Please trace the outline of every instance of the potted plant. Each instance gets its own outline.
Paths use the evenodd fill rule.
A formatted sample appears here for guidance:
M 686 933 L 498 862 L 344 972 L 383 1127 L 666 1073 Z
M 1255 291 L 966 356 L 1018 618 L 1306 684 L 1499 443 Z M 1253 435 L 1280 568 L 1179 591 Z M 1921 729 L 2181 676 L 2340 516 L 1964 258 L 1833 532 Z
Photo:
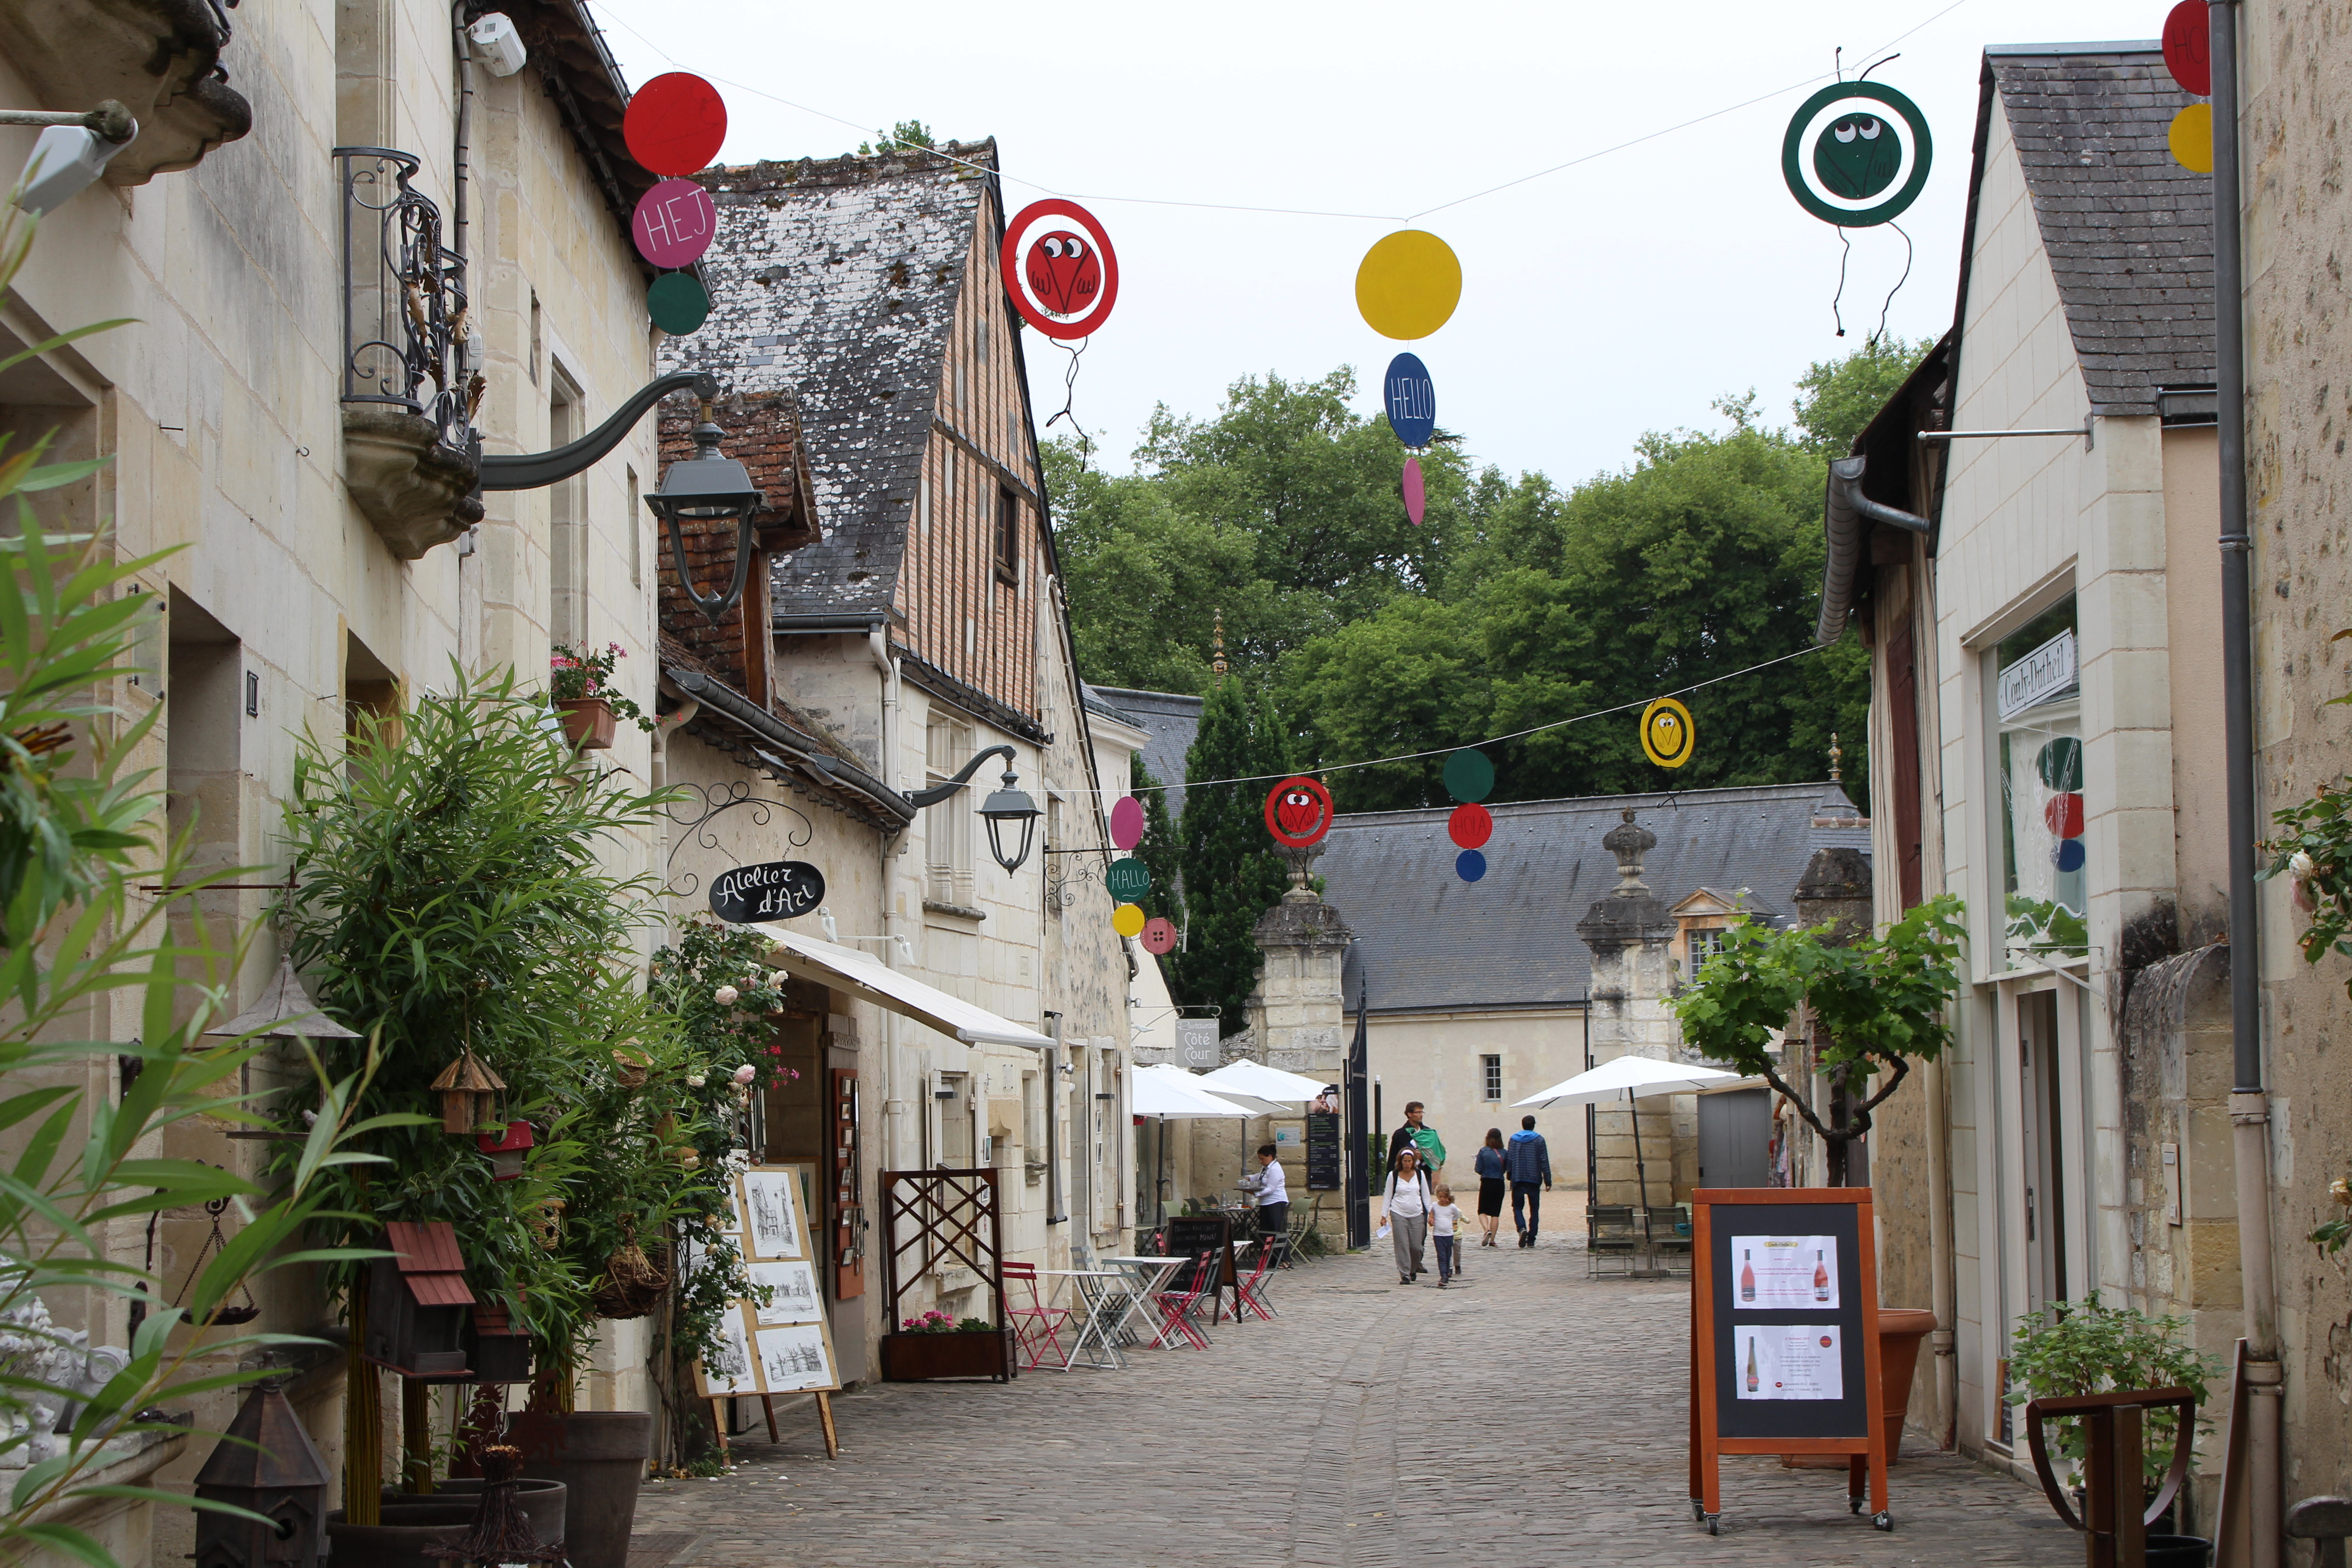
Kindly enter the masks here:
M 2058 1303 L 2018 1319 L 2010 1355 L 2011 1404 L 2021 1406 L 2033 1400 L 2129 1389 L 2188 1388 L 2203 1406 L 2210 1380 L 2221 1374 L 2219 1363 L 2179 1340 L 2189 1322 L 2177 1316 L 2152 1318 L 2134 1309 L 2107 1306 L 2095 1291 L 2081 1301 Z M 2164 1479 L 2175 1445 L 2179 1416 L 2170 1409 L 2151 1407 L 2143 1414 L 2143 1495 L 2152 1500 Z M 2189 1534 L 2148 1534 L 2148 1568 L 2206 1568 L 2212 1543 Z M 2061 1460 L 2078 1468 L 2084 1456 L 2084 1441 L 2079 1420 L 2059 1416 L 2051 1422 L 2052 1447 Z M 2186 1523 L 2188 1488 L 2174 1502 L 2175 1517 Z M 2211 1423 L 2199 1419 L 2198 1431 L 2210 1431 Z
M 881 1363 L 886 1381 L 901 1382 L 985 1377 L 998 1382 L 1010 1381 L 1017 1373 L 1013 1331 L 980 1317 L 954 1318 L 935 1309 L 902 1321 L 898 1331 L 882 1336 Z
M 560 643 L 553 646 L 551 657 L 550 696 L 562 716 L 564 733 L 576 750 L 607 749 L 612 743 L 619 719 L 629 719 L 649 733 L 656 722 L 620 690 L 614 678 L 617 662 L 627 655 L 618 643 L 609 643 L 602 652 L 581 652 Z

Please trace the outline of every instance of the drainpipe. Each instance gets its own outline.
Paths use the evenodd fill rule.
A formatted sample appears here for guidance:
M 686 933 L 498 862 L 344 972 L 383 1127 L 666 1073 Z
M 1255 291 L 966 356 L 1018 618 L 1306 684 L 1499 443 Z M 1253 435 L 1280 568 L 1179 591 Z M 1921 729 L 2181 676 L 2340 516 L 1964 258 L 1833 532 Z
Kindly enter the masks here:
M 876 623 L 867 627 L 867 650 L 878 671 L 881 702 L 878 779 L 885 788 L 895 792 L 900 692 L 898 662 L 889 655 L 887 624 Z M 882 1073 L 880 1085 L 886 1113 L 892 1124 L 889 1140 L 892 1165 L 904 1170 L 920 1162 L 908 1156 L 905 1120 L 908 1103 L 899 1093 L 893 1012 L 884 1009 L 880 1014 Z M 895 967 L 897 927 L 892 880 L 893 847 L 904 847 L 902 834 L 885 836 L 877 848 L 878 891 L 883 941 L 878 946 L 884 967 Z
M 451 17 L 457 68 L 458 89 L 454 144 L 454 164 L 452 184 L 452 250 L 462 262 L 467 255 L 467 206 L 470 119 L 475 89 L 470 41 L 464 16 L 473 0 L 452 0 Z
M 1064 1036 L 1064 1017 L 1057 1012 L 1045 1013 L 1054 1044 L 1045 1051 L 1043 1107 L 1047 1145 L 1047 1212 L 1045 1222 L 1048 1226 L 1068 1224 L 1069 1215 L 1065 1210 L 1058 1129 L 1062 1095 L 1060 1079 Z
M 2228 823 L 2230 840 L 2229 891 L 2234 1082 L 2231 1100 L 2249 1398 L 2249 1516 L 2254 1568 L 2277 1568 L 2282 1559 L 2281 1364 L 2278 1347 L 2271 1231 L 2267 1099 L 2262 1060 L 2258 905 L 2255 886 L 2256 802 L 2255 798 L 2250 539 L 2246 496 L 2245 398 L 2236 0 L 2212 0 L 2209 6 L 2213 125 L 2212 227 L 2215 255 L 2217 386 Z
M 1933 1414 L 1938 1448 L 1948 1452 L 1957 1447 L 1958 1391 L 1956 1341 L 1957 1305 L 1949 1175 L 1948 1076 L 1939 1062 L 1926 1064 L 1924 1088 L 1931 1132 L 1928 1141 L 1931 1308 L 1937 1321 L 1928 1339 L 1933 1358 L 1935 1398 Z

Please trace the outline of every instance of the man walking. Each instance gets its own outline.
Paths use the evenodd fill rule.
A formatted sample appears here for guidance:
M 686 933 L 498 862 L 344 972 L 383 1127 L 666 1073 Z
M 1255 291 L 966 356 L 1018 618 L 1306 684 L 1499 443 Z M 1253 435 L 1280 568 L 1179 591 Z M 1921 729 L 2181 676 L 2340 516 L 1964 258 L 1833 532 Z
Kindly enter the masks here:
M 1504 1155 L 1510 1178 L 1512 1210 L 1521 1249 L 1535 1247 L 1539 1222 L 1540 1194 L 1551 1186 L 1552 1175 L 1546 1140 L 1534 1131 L 1536 1119 L 1532 1113 L 1522 1118 L 1522 1130 L 1511 1136 Z
M 1405 1108 L 1405 1123 L 1393 1131 L 1389 1150 L 1389 1165 L 1393 1168 L 1396 1155 L 1408 1146 L 1418 1152 L 1422 1171 L 1433 1181 L 1445 1158 L 1444 1148 L 1436 1131 L 1425 1125 L 1423 1102 L 1410 1101 Z

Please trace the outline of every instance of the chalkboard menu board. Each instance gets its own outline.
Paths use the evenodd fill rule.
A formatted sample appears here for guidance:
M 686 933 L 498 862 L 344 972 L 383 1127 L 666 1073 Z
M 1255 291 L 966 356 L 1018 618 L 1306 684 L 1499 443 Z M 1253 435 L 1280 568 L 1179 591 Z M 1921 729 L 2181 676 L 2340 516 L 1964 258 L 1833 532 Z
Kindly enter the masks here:
M 1718 1457 L 1725 1453 L 1846 1455 L 1849 1458 L 1849 1505 L 1859 1512 L 1866 1478 L 1875 1525 L 1891 1529 L 1886 1490 L 1871 1194 L 1868 1188 L 1703 1189 L 1694 1194 L 1692 1497 L 1695 1516 L 1713 1532 L 1721 1511 Z
M 1212 1254 L 1215 1289 L 1237 1288 L 1229 1218 L 1221 1214 L 1171 1216 L 1166 1223 L 1164 1255 L 1196 1258 L 1204 1252 Z M 1189 1267 L 1171 1279 L 1171 1289 L 1190 1288 L 1192 1269 Z M 1220 1306 L 1213 1317 L 1222 1314 Z
M 1336 1191 L 1341 1187 L 1343 1179 L 1340 1117 L 1335 1112 L 1325 1113 L 1310 1112 L 1306 1116 L 1306 1187 L 1311 1191 Z

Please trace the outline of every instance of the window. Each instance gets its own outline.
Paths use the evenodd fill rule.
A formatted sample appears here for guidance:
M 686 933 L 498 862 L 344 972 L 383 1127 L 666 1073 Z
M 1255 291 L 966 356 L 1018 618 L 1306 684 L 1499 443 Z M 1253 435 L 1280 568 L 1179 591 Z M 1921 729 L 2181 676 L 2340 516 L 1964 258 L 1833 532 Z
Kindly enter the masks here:
M 1498 1055 L 1486 1055 L 1481 1057 L 1483 1081 L 1483 1098 L 1489 1101 L 1499 1101 L 1503 1097 L 1502 1058 Z
M 974 900 L 971 836 L 974 806 L 966 789 L 927 809 L 925 833 L 927 900 L 970 908 Z M 927 728 L 927 772 L 929 784 L 937 785 L 957 773 L 970 757 L 972 735 L 969 726 L 935 717 Z
M 529 353 L 527 367 L 530 380 L 535 385 L 540 384 L 541 377 L 541 366 L 542 348 L 542 312 L 540 300 L 534 289 L 530 298 L 529 313 Z
M 2042 952 L 2081 951 L 2087 890 L 2084 782 L 2074 599 L 2070 596 L 1998 644 L 1987 658 L 1989 719 L 1998 738 L 1996 798 L 2002 854 L 2009 945 Z
M 1012 584 L 1018 582 L 1020 560 L 1020 514 L 1018 500 L 1010 488 L 1000 486 L 996 497 L 996 568 L 999 579 Z
M 577 475 L 550 486 L 550 634 L 552 641 L 580 650 L 587 645 L 587 559 L 584 475 Z M 579 387 L 556 365 L 551 374 L 550 447 L 562 447 L 583 434 L 584 410 Z
M 1022 1129 L 1023 1157 L 1030 1182 L 1042 1178 L 1045 1163 L 1045 1112 L 1040 1076 L 1034 1071 L 1022 1074 Z
M 1695 980 L 1707 959 L 1726 945 L 1726 931 L 1722 927 L 1690 930 L 1687 935 L 1687 976 Z

